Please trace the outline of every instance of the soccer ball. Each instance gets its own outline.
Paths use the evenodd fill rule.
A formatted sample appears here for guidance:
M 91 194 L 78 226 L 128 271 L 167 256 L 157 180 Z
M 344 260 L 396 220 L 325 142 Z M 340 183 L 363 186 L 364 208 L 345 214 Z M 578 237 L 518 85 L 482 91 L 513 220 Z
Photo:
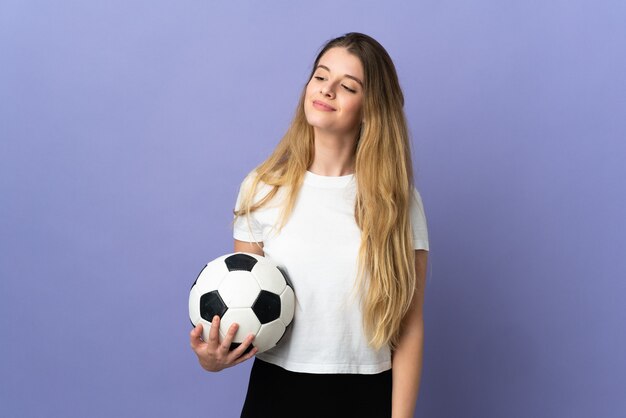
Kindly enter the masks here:
M 257 347 L 259 353 L 274 347 L 282 337 L 293 318 L 295 306 L 295 298 L 293 287 L 281 270 L 266 258 L 255 254 L 240 252 L 221 256 L 208 263 L 200 273 L 190 290 L 189 303 L 189 316 L 194 327 L 200 322 L 203 326 L 203 339 L 207 342 L 213 317 L 217 314 L 220 318 L 219 339 L 223 339 L 232 323 L 237 323 L 239 327 L 231 345 L 231 350 L 239 346 L 250 333 L 255 334 L 255 338 L 248 350 Z

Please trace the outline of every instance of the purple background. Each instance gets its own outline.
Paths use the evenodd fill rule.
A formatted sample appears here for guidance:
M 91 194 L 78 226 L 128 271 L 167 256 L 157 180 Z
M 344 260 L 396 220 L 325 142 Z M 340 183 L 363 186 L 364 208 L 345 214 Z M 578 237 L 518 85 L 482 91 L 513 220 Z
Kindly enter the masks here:
M 242 176 L 268 155 L 286 128 L 317 50 L 327 39 L 352 30 L 371 34 L 387 48 L 396 63 L 406 97 L 406 109 L 414 142 L 417 183 L 423 196 L 430 227 L 431 252 L 425 311 L 426 333 L 423 379 L 416 417 L 538 418 L 619 417 L 626 416 L 626 312 L 623 299 L 626 292 L 626 4 L 622 1 L 534 1 L 308 2 L 110 1 L 105 2 L 3 0 L 0 6 L 0 414 L 4 417 L 238 417 L 251 362 L 215 375 L 202 371 L 188 345 L 187 293 L 202 264 L 232 250 L 231 211 Z

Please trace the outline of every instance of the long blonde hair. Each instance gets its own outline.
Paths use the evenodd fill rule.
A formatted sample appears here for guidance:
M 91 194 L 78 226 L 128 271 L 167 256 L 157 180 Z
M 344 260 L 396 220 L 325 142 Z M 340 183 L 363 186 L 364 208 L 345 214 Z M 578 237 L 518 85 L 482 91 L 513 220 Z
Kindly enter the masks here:
M 416 288 L 413 242 L 409 214 L 413 183 L 413 176 L 408 129 L 403 109 L 404 101 L 394 64 L 385 49 L 374 38 L 358 33 L 349 33 L 330 41 L 321 49 L 313 65 L 309 81 L 324 53 L 333 47 L 343 47 L 360 59 L 364 69 L 363 104 L 363 122 L 356 147 L 355 179 L 357 186 L 355 209 L 354 213 L 356 222 L 361 231 L 361 242 L 358 259 L 359 264 L 357 285 L 362 298 L 363 324 L 371 346 L 377 349 L 385 345 L 395 349 L 400 336 L 402 319 L 408 310 Z M 282 229 L 292 212 L 307 169 L 313 163 L 314 149 L 314 133 L 304 114 L 305 85 L 290 127 L 271 155 L 255 169 L 249 187 L 243 192 L 240 208 L 234 212 L 236 216 L 247 216 L 272 200 L 282 186 L 288 191 L 277 229 Z M 271 186 L 267 194 L 255 202 L 254 197 L 259 183 Z

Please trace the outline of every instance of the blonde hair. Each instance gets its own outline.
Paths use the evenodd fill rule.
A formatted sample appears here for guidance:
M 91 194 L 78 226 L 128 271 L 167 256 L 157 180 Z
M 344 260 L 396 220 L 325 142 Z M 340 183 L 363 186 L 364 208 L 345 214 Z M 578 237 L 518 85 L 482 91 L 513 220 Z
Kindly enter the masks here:
M 402 320 L 408 310 L 416 290 L 413 242 L 409 214 L 413 185 L 413 175 L 408 130 L 403 108 L 404 100 L 394 65 L 386 50 L 373 38 L 359 33 L 349 33 L 327 42 L 316 57 L 310 76 L 310 80 L 322 56 L 331 48 L 342 47 L 359 58 L 364 68 L 363 105 L 363 122 L 356 147 L 355 179 L 357 186 L 355 209 L 354 213 L 356 222 L 361 231 L 361 239 L 357 285 L 361 295 L 364 328 L 371 346 L 377 349 L 385 345 L 395 349 L 399 339 Z M 301 95 L 294 118 L 286 133 L 271 155 L 255 169 L 249 185 L 243 193 L 240 208 L 234 212 L 236 216 L 246 216 L 265 205 L 275 197 L 281 187 L 288 191 L 279 220 L 278 231 L 284 227 L 293 209 L 307 169 L 313 163 L 314 147 L 314 133 L 304 114 L 305 87 Z M 271 187 L 268 193 L 255 203 L 255 192 L 261 182 Z

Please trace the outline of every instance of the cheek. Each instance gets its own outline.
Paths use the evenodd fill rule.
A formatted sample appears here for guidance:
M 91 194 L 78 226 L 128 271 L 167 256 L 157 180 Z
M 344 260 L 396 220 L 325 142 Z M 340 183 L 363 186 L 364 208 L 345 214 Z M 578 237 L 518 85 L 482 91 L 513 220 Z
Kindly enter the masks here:
M 311 81 L 306 85 L 305 96 L 308 97 L 310 96 L 315 92 L 316 88 L 316 87 L 312 81 Z
M 303 107 L 304 114 L 308 122 L 311 123 L 310 116 L 315 113 L 313 111 L 312 100 L 312 94 L 308 86 L 305 92 L 305 96 L 304 100 Z
M 359 119 L 361 115 L 362 107 L 362 100 L 358 99 L 360 100 L 352 100 L 348 103 L 346 104 L 346 108 L 354 119 Z
M 305 100 L 305 106 L 306 108 L 306 104 L 310 101 L 310 97 L 312 96 L 313 90 L 311 84 L 312 83 L 308 83 L 306 87 L 304 96 Z

